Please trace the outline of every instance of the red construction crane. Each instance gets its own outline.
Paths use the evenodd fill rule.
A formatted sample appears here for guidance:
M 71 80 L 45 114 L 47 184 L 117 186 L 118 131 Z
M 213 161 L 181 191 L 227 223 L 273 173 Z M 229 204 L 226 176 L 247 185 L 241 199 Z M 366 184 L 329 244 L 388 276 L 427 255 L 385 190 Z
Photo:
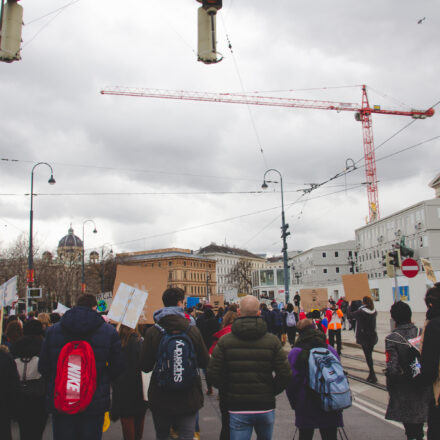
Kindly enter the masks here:
M 355 112 L 355 119 L 362 122 L 365 165 L 369 211 L 369 222 L 380 219 L 375 153 L 372 125 L 372 113 L 391 115 L 410 116 L 416 119 L 424 119 L 434 115 L 434 109 L 404 111 L 383 109 L 379 106 L 370 107 L 367 94 L 366 86 L 362 85 L 362 104 L 341 102 L 313 100 L 292 98 L 270 97 L 254 95 L 231 93 L 218 93 L 153 89 L 142 88 L 116 87 L 107 88 L 101 91 L 101 94 L 123 96 L 197 101 L 269 106 L 282 107 L 301 108 Z

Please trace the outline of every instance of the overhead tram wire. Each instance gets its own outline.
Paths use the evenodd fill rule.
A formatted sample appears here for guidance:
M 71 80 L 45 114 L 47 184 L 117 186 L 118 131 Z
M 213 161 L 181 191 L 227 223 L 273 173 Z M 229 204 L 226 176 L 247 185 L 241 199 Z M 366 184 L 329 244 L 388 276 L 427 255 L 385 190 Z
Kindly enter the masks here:
M 31 24 L 49 16 L 60 11 L 63 11 L 74 4 L 82 0 L 73 0 L 63 6 L 49 12 L 26 23 L 27 27 L 28 26 Z
M 67 193 L 34 193 L 34 196 L 108 196 L 142 196 L 146 195 L 159 196 L 168 195 L 172 196 L 176 195 L 180 196 L 189 195 L 187 196 L 208 195 L 266 195 L 279 194 L 279 191 L 270 192 L 259 190 L 252 190 L 248 191 L 222 191 L 178 192 L 104 192 L 89 192 Z M 29 193 L 0 193 L 0 196 L 29 196 Z M 286 190 L 283 192 L 288 193 L 303 192 L 303 189 L 299 189 L 295 190 Z M 330 185 L 327 187 L 336 187 L 345 186 L 347 185 Z M 353 184 L 350 186 L 355 186 L 359 184 Z
M 81 0 L 73 0 L 73 1 L 60 8 L 57 9 L 39 18 L 35 19 L 29 23 L 29 24 L 34 22 L 45 17 L 55 14 L 55 15 L 44 24 L 26 43 L 24 43 L 22 47 L 23 49 L 31 43 L 43 30 L 47 27 L 62 13 L 70 6 L 80 1 Z
M 257 179 L 239 177 L 225 176 L 208 175 L 189 173 L 185 173 L 173 171 L 167 171 L 147 169 L 124 168 L 120 167 L 92 165 L 88 164 L 78 164 L 57 162 L 51 161 L 54 165 L 76 168 L 82 168 L 102 170 L 127 172 L 134 173 L 155 174 L 168 175 L 203 178 L 209 179 L 228 180 L 255 182 L 261 182 Z M 0 158 L 0 162 L 23 163 L 34 163 L 34 161 L 28 160 L 4 158 Z M 301 186 L 305 184 L 304 182 L 287 182 L 286 180 L 285 184 Z
M 110 244 L 113 246 L 118 246 L 161 237 L 178 233 L 197 229 L 218 224 L 225 223 L 231 221 L 256 215 L 275 210 L 280 209 L 281 205 L 269 208 L 248 213 L 237 216 L 231 217 L 224 219 L 218 220 L 203 224 L 191 226 L 184 228 L 167 232 L 125 241 L 113 243 Z M 314 197 L 310 197 L 309 200 L 314 200 L 334 195 L 340 193 L 347 191 L 343 189 L 337 191 L 321 195 Z M 285 207 L 289 207 L 299 203 L 296 199 L 294 202 L 291 202 L 285 205 Z M 363 185 L 359 185 L 356 187 L 351 188 L 348 190 L 363 188 Z
M 246 93 L 245 90 L 244 84 L 238 65 L 230 40 L 229 35 L 223 14 L 222 15 L 221 10 L 219 13 L 221 17 L 223 26 L 225 30 L 226 37 L 228 42 L 228 46 L 230 50 L 233 61 L 235 68 L 240 84 L 242 91 L 242 93 Z M 256 138 L 258 143 L 259 150 L 262 156 L 263 161 L 266 168 L 269 168 L 264 152 L 258 130 L 257 129 L 251 108 L 249 104 L 246 104 L 251 122 L 254 132 Z

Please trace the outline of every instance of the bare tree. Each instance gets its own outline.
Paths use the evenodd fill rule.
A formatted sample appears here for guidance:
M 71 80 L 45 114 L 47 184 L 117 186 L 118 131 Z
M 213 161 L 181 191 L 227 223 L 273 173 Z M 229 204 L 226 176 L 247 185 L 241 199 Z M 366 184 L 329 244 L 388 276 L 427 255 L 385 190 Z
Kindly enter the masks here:
M 238 288 L 238 292 L 241 293 L 252 294 L 252 262 L 244 260 L 239 260 L 231 269 L 228 275 L 229 282 Z

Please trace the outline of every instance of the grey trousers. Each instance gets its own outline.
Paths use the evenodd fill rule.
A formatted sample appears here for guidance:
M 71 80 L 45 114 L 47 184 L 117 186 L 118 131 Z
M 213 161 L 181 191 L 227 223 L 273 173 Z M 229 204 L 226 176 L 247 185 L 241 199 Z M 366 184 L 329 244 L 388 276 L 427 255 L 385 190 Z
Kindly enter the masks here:
M 177 431 L 179 440 L 193 440 L 194 433 L 195 431 L 196 413 L 188 415 L 176 416 L 165 414 L 160 414 L 154 411 L 152 414 L 156 433 L 156 440 L 168 440 L 171 426 Z

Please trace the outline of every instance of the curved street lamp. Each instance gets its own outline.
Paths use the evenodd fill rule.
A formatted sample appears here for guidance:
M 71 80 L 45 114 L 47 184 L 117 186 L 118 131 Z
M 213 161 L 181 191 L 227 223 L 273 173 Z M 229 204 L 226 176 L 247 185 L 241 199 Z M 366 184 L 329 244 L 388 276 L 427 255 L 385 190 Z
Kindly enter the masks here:
M 281 228 L 282 232 L 283 246 L 282 250 L 283 254 L 284 285 L 285 296 L 285 300 L 286 304 L 289 303 L 289 269 L 288 265 L 287 244 L 286 237 L 291 234 L 287 230 L 289 227 L 289 225 L 285 223 L 284 200 L 283 187 L 283 182 L 281 173 L 275 169 L 269 169 L 264 173 L 263 180 L 262 189 L 267 189 L 268 187 L 267 183 L 280 183 L 281 191 L 282 215 L 282 226 Z M 277 172 L 280 178 L 280 182 L 266 180 L 266 175 L 270 172 Z
M 82 275 L 81 288 L 81 292 L 84 294 L 86 292 L 85 273 L 84 257 L 85 251 L 84 238 L 84 234 L 85 224 L 89 222 L 93 223 L 94 227 L 93 232 L 95 234 L 98 232 L 96 228 L 95 221 L 91 219 L 87 219 L 83 221 L 82 230 L 82 246 L 83 244 L 82 253 Z

